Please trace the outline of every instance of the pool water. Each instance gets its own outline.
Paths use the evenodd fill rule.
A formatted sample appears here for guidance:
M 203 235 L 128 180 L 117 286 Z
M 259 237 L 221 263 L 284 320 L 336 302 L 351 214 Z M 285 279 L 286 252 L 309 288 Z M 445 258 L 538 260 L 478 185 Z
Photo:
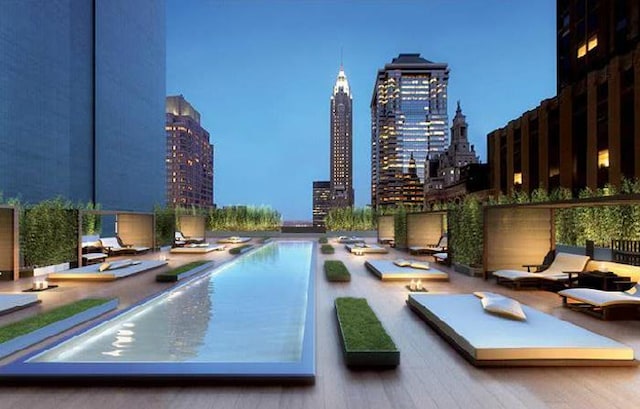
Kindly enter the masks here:
M 314 243 L 306 241 L 276 241 L 250 252 L 195 279 L 178 286 L 115 317 L 62 341 L 53 347 L 32 354 L 0 369 L 0 376 L 20 376 L 24 378 L 77 377 L 171 377 L 256 378 L 313 379 L 315 375 L 315 268 Z

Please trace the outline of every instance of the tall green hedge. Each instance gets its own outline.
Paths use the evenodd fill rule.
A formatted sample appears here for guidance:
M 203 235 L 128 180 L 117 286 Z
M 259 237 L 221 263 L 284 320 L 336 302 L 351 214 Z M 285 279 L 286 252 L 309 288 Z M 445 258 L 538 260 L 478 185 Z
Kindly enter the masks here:
M 334 231 L 354 231 L 375 230 L 374 212 L 370 207 L 360 208 L 355 208 L 348 207 L 342 208 L 331 209 L 328 213 L 325 219 L 325 223 L 327 230 Z
M 42 266 L 68 262 L 77 262 L 78 218 L 78 209 L 72 203 L 61 198 L 51 199 L 23 209 L 20 220 L 21 228 L 21 244 L 24 260 L 26 266 Z
M 262 231 L 279 230 L 281 225 L 281 214 L 277 211 L 267 206 L 231 206 L 218 209 L 210 209 L 208 215 L 207 226 L 209 230 L 246 231 Z
M 449 206 L 448 225 L 449 238 L 448 242 L 453 254 L 453 261 L 472 266 L 482 265 L 483 243 L 483 213 L 481 201 L 470 195 L 465 197 L 464 201 L 458 204 Z
M 175 235 L 176 221 L 176 209 L 169 207 L 162 207 L 156 205 L 154 209 L 155 219 L 156 242 L 158 246 L 164 246 L 173 244 Z

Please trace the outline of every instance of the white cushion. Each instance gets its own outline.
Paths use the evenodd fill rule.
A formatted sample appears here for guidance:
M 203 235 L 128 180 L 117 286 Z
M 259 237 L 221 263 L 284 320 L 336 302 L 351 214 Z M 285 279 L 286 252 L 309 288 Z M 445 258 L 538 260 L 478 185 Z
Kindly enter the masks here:
M 407 260 L 402 259 L 398 259 L 394 261 L 394 264 L 400 267 L 406 267 L 412 265 L 410 264 L 412 263 Z
M 101 238 L 100 240 L 101 242 L 103 247 L 117 249 L 121 248 L 121 247 L 116 237 L 109 237 L 107 238 Z
M 410 267 L 418 269 L 428 270 L 430 267 L 428 262 L 412 261 L 410 263 Z
M 497 297 L 493 296 L 485 296 L 481 301 L 483 308 L 490 313 L 501 316 L 522 321 L 526 320 L 526 316 L 519 302 L 510 298 L 502 296 Z
M 589 260 L 588 256 L 570 254 L 568 253 L 558 252 L 549 268 L 541 272 L 546 275 L 561 274 L 568 271 L 583 271 L 586 265 Z

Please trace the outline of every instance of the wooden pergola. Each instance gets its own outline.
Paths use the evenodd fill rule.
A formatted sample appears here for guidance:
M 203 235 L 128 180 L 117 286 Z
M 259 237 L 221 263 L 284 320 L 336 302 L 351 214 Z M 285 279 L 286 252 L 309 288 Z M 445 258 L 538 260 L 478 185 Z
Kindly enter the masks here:
M 640 194 L 629 194 L 590 198 L 534 203 L 496 205 L 484 207 L 483 258 L 483 275 L 486 280 L 491 272 L 503 269 L 512 269 L 521 270 L 523 265 L 532 264 L 540 264 L 549 251 L 555 250 L 556 246 L 555 239 L 556 232 L 555 223 L 555 210 L 582 207 L 629 205 L 640 205 Z

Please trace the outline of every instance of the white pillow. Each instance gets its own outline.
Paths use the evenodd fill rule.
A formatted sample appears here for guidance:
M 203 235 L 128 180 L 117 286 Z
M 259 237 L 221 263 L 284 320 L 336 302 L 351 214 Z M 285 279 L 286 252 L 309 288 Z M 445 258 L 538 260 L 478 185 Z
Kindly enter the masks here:
M 526 320 L 526 316 L 521 307 L 520 303 L 510 298 L 504 297 L 491 297 L 485 296 L 481 301 L 484 309 L 489 312 L 499 316 L 522 321 Z
M 429 263 L 427 262 L 413 261 L 410 263 L 410 267 L 418 269 L 422 269 L 426 270 L 430 268 Z
M 402 259 L 398 259 L 394 261 L 394 264 L 400 267 L 405 267 L 410 265 L 411 264 L 409 261 Z

